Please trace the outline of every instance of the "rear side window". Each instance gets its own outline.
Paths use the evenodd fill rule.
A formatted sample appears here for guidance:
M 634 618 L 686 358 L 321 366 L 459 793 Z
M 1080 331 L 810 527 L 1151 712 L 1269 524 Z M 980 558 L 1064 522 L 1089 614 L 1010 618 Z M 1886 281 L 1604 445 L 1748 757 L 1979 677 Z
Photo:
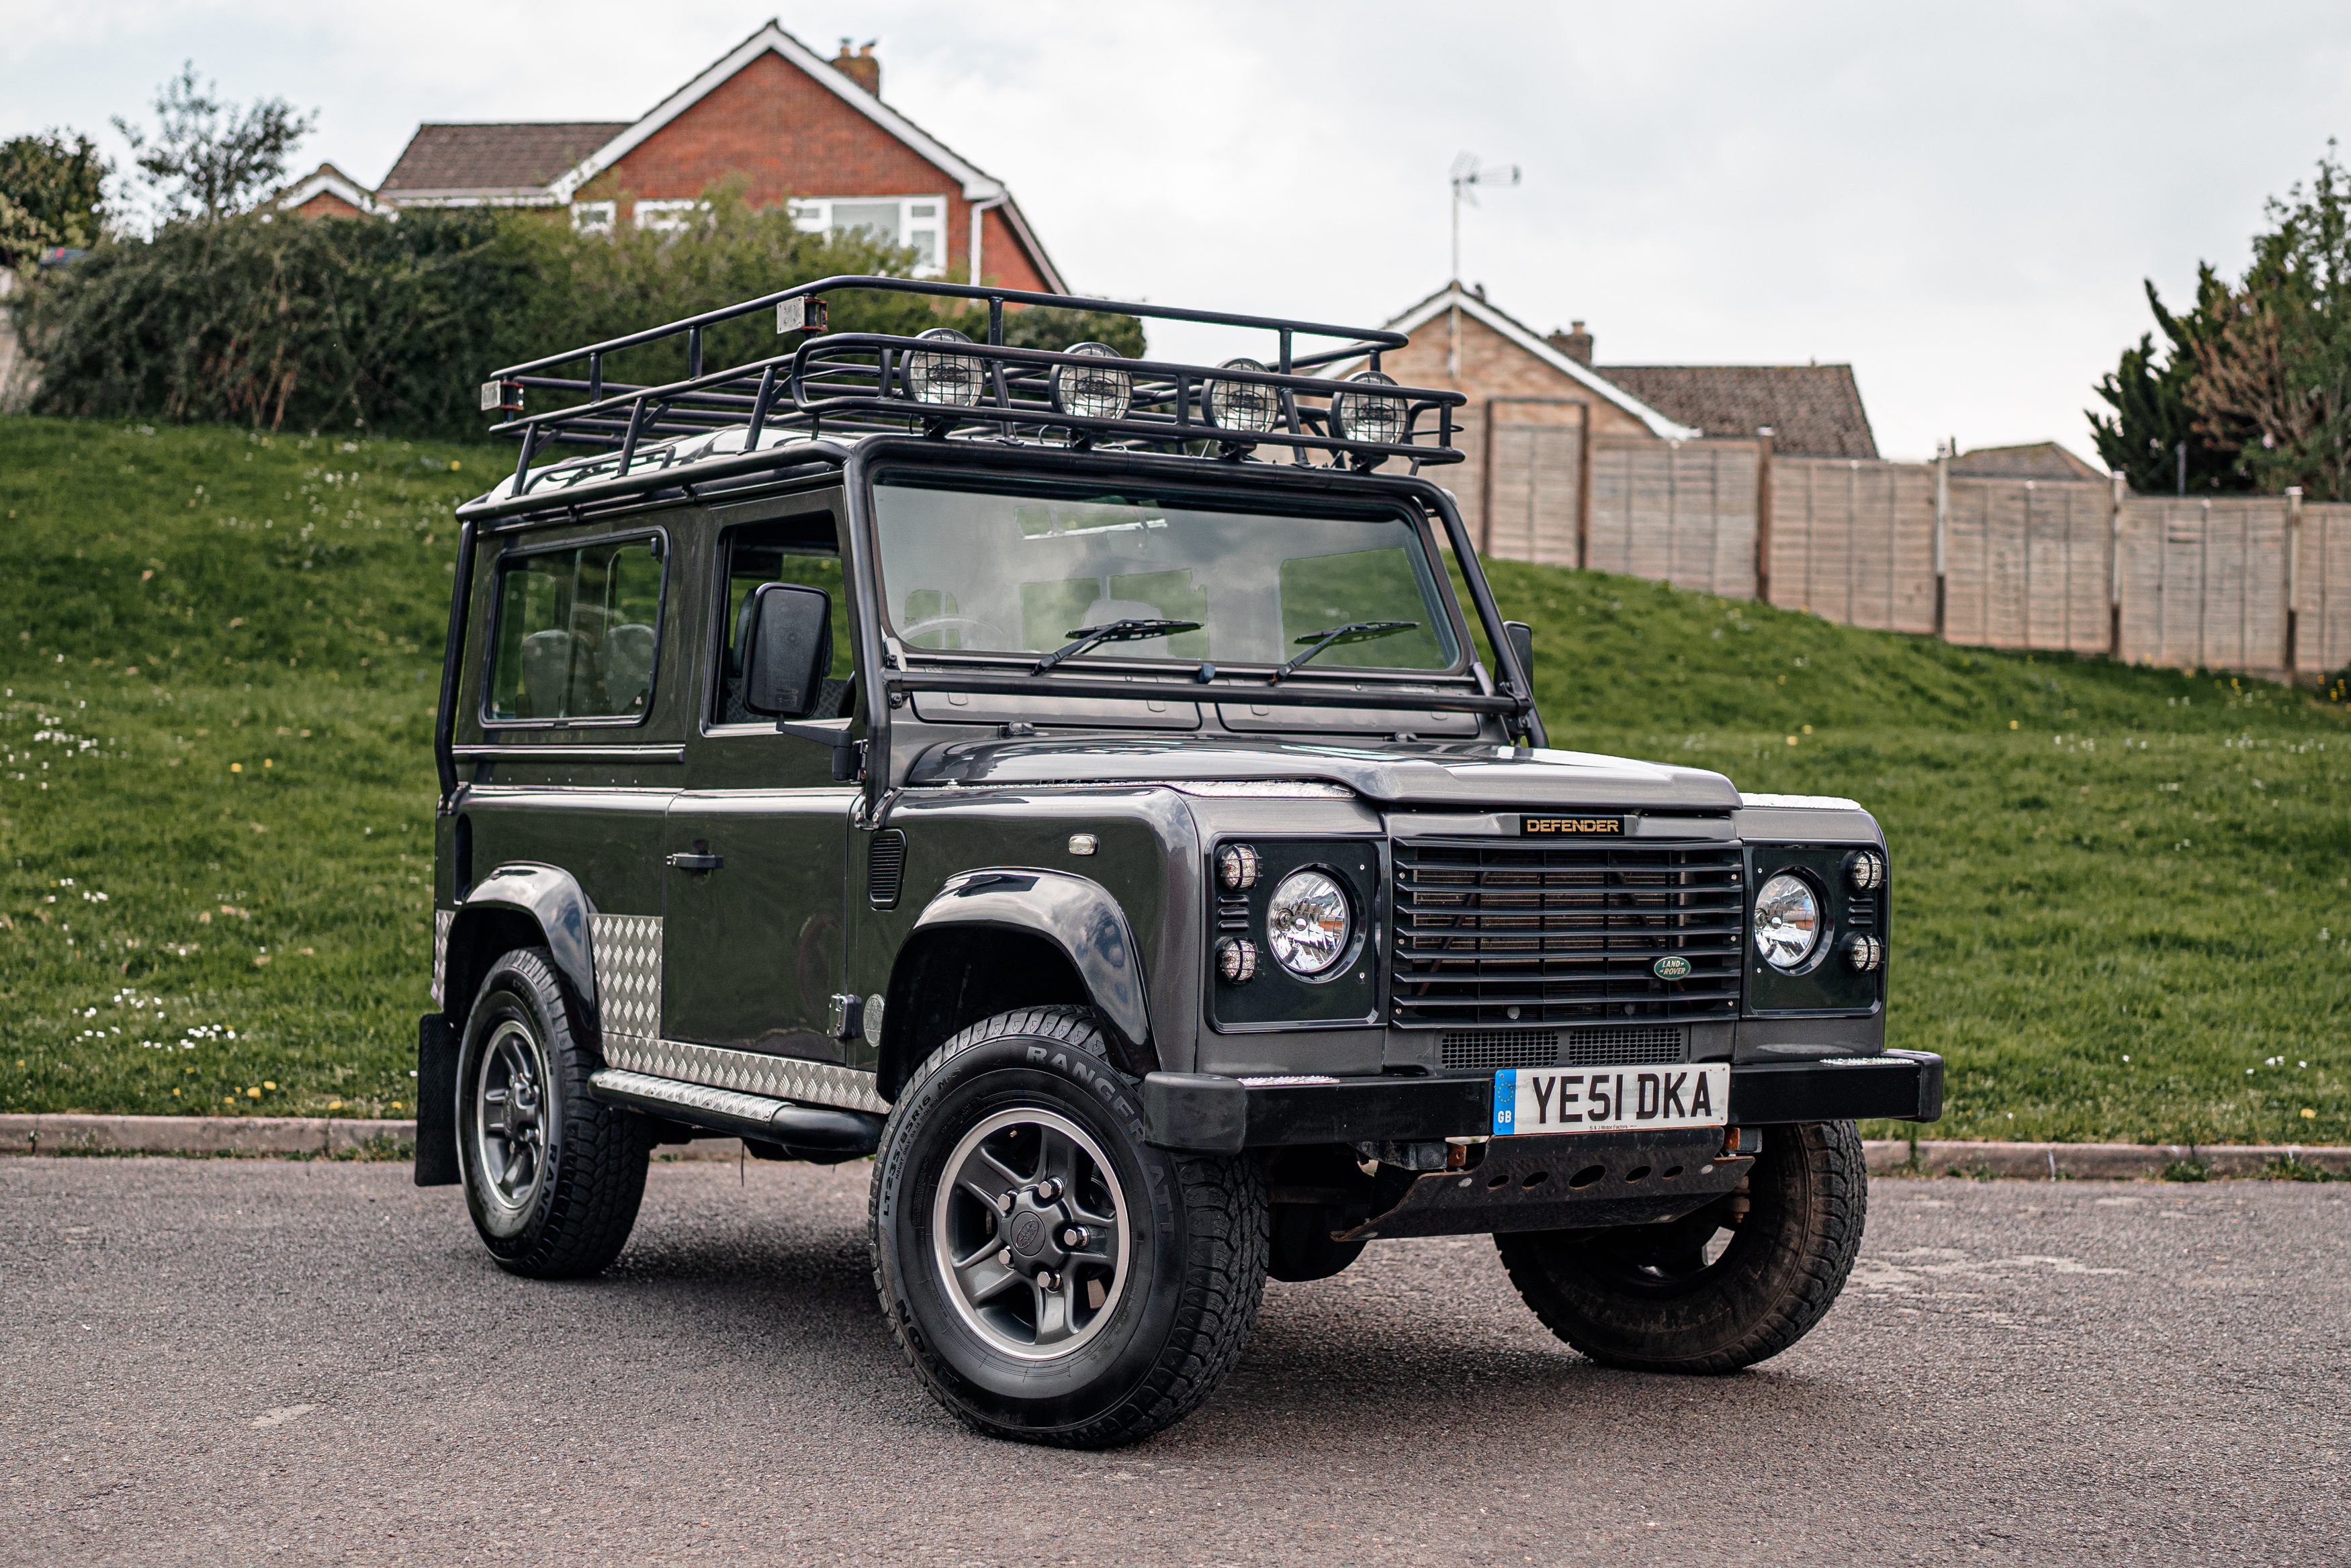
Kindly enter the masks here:
M 490 722 L 594 719 L 641 719 L 648 710 L 656 659 L 663 570 L 654 539 L 643 537 L 539 552 L 514 558 L 502 566 L 499 578 L 496 644 L 486 716 Z

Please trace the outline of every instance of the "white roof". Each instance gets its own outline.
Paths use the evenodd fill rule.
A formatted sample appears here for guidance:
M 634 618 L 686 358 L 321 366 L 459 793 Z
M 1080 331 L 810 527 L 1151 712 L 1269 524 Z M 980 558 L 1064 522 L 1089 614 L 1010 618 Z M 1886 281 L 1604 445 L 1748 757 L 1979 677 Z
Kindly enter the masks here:
M 1570 357 L 1479 296 L 1454 283 L 1385 324 L 1389 329 L 1409 334 L 1458 306 L 1462 313 L 1644 423 L 1655 436 L 1667 440 L 1695 440 L 1703 432 L 1671 420 Z
M 375 213 L 379 209 L 374 196 L 346 176 L 329 161 L 285 192 L 274 204 L 280 210 L 292 211 L 322 193 L 334 195 L 365 213 Z

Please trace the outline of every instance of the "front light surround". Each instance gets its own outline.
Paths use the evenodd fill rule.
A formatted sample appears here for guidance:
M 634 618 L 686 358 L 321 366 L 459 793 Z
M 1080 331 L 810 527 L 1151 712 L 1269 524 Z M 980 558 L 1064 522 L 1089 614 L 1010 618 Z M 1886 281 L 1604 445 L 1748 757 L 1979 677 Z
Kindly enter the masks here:
M 1773 969 L 1783 974 L 1800 973 L 1815 962 L 1824 950 L 1832 923 L 1826 898 L 1809 877 L 1792 870 L 1781 870 L 1768 877 L 1758 889 L 1750 915 L 1753 945 L 1758 955 Z

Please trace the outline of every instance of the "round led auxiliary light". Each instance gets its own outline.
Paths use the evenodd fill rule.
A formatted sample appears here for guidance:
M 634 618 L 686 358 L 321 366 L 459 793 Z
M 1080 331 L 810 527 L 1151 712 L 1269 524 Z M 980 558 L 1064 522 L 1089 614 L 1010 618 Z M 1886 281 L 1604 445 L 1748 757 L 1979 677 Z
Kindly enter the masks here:
M 1218 876 L 1224 888 L 1232 891 L 1243 891 L 1254 886 L 1258 879 L 1260 860 L 1254 847 L 1246 844 L 1232 844 L 1225 846 L 1218 856 Z
M 1050 377 L 1052 401 L 1059 411 L 1084 417 L 1113 421 L 1123 419 L 1130 408 L 1133 377 L 1127 372 L 1104 366 L 1063 364 L 1055 367 Z M 1072 346 L 1064 352 L 1091 358 L 1114 360 L 1121 358 L 1116 350 L 1100 342 L 1085 342 Z
M 1863 851 L 1853 857 L 1848 865 L 1847 875 L 1850 887 L 1856 892 L 1871 892 L 1881 888 L 1886 883 L 1886 868 L 1885 858 L 1872 851 Z
M 1230 984 L 1244 984 L 1255 976 L 1259 964 L 1259 952 L 1255 944 L 1247 939 L 1230 938 L 1219 943 L 1217 950 L 1217 971 L 1222 980 Z
M 1332 396 L 1330 411 L 1334 434 L 1342 441 L 1369 444 L 1389 445 L 1402 443 L 1405 431 L 1407 407 L 1403 398 L 1365 391 L 1343 391 Z M 1348 379 L 1350 387 L 1395 387 L 1398 383 L 1382 372 L 1364 370 Z
M 1880 967 L 1884 961 L 1885 948 L 1882 940 L 1873 936 L 1863 935 L 1855 937 L 1846 948 L 1846 960 L 1851 969 L 1859 973 L 1870 972 Z
M 983 362 L 976 356 L 948 352 L 916 352 L 906 353 L 902 375 L 907 392 L 917 401 L 938 405 L 969 407 L 979 401 L 983 375 Z M 966 335 L 953 328 L 936 327 L 917 334 L 919 341 L 969 344 L 972 340 Z
M 1791 971 L 1802 966 L 1812 955 L 1821 940 L 1823 924 L 1818 898 L 1810 884 L 1796 875 L 1782 872 L 1769 878 L 1760 890 L 1753 910 L 1753 939 L 1758 954 L 1777 970 Z
M 1280 396 L 1276 388 L 1260 382 L 1213 379 L 1207 381 L 1202 391 L 1203 412 L 1208 422 L 1222 431 L 1261 434 L 1274 430 L 1280 419 Z M 1268 367 L 1249 358 L 1236 358 L 1223 362 L 1218 369 L 1264 372 Z
M 1281 967 L 1301 977 L 1312 977 L 1332 969 L 1345 955 L 1352 932 L 1352 916 L 1345 892 L 1332 877 L 1319 871 L 1299 870 L 1285 877 L 1277 887 L 1268 906 L 1266 926 L 1268 946 Z

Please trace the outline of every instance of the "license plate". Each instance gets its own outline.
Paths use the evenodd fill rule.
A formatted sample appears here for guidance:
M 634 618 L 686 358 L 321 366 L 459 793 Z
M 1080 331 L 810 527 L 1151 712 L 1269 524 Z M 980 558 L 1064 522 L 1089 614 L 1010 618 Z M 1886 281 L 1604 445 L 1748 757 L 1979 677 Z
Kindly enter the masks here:
M 1499 1070 L 1496 1075 L 1492 1132 L 1494 1136 L 1552 1134 L 1599 1130 L 1701 1128 L 1726 1125 L 1730 1067 L 1725 1064 L 1665 1067 L 1591 1069 L 1519 1068 Z

